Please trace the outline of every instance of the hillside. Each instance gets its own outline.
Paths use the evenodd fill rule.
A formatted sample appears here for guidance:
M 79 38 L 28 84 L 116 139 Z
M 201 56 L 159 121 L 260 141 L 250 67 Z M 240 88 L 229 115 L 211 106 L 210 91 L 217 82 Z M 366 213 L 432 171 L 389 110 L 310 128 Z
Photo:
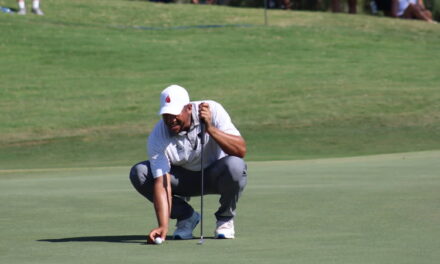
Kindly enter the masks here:
M 145 139 L 157 119 L 158 97 L 161 90 L 169 84 L 177 83 L 187 88 L 194 100 L 211 99 L 222 102 L 248 142 L 248 160 L 303 159 L 307 158 L 349 156 L 440 149 L 440 49 L 440 25 L 368 16 L 313 12 L 269 11 L 269 26 L 264 26 L 263 10 L 214 6 L 199 6 L 176 4 L 156 4 L 144 1 L 98 0 L 44 0 L 45 17 L 0 14 L 0 25 L 2 29 L 0 64 L 2 80 L 0 84 L 0 168 L 72 167 L 114 165 L 128 165 L 145 158 Z M 2 6 L 15 6 L 15 0 L 0 0 Z

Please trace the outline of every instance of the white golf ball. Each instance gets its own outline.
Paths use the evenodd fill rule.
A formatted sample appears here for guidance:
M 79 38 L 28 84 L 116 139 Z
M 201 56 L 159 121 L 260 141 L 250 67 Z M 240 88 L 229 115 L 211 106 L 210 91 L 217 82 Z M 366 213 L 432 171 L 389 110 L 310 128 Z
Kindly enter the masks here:
M 156 237 L 154 241 L 155 244 L 159 245 L 163 243 L 163 241 L 161 237 Z

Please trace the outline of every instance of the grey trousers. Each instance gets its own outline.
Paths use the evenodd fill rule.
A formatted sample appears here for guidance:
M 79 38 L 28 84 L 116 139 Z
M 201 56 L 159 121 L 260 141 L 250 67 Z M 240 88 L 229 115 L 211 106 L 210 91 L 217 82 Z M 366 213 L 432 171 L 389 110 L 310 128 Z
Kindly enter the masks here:
M 247 166 L 243 159 L 233 156 L 226 156 L 207 167 L 204 172 L 204 194 L 220 194 L 220 206 L 215 215 L 218 220 L 227 221 L 233 218 L 236 213 L 236 205 L 247 183 Z M 183 220 L 193 215 L 194 209 L 182 197 L 201 196 L 201 171 L 190 171 L 178 166 L 172 166 L 170 172 L 171 176 L 172 202 L 171 219 Z M 144 161 L 132 166 L 130 173 L 130 180 L 136 190 L 142 195 L 153 203 L 154 180 L 151 171 L 149 161 Z

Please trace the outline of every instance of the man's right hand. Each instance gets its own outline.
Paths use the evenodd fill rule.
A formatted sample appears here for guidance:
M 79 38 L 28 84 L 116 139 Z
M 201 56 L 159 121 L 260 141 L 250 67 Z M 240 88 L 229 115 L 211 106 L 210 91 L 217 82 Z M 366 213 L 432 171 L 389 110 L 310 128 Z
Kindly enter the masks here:
M 161 237 L 162 241 L 165 241 L 167 233 L 168 233 L 168 229 L 163 227 L 159 227 L 150 231 L 150 233 L 147 239 L 147 243 L 149 244 L 153 244 L 155 243 L 154 241 L 156 237 Z
M 147 242 L 150 243 L 154 243 L 154 239 L 157 237 L 161 237 L 164 242 L 165 239 L 168 232 L 168 227 L 172 204 L 171 190 L 170 179 L 170 174 L 166 173 L 166 174 L 162 176 L 155 179 L 154 184 L 154 188 L 153 201 L 155 209 L 158 222 L 158 227 L 150 231 Z

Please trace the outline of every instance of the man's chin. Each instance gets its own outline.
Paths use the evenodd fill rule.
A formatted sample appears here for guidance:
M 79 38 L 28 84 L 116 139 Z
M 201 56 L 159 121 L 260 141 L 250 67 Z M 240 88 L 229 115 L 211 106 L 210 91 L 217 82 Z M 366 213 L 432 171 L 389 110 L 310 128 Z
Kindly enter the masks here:
M 181 128 L 180 126 L 177 126 L 169 128 L 169 130 L 171 133 L 176 135 L 180 133 L 181 132 Z

